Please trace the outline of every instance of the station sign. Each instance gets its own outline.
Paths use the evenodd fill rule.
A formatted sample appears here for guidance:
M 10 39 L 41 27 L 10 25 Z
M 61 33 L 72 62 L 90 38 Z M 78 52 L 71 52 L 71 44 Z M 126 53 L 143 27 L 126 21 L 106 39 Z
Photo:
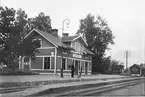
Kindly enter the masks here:
M 78 58 L 82 58 L 82 56 L 77 54 L 73 54 L 73 57 Z

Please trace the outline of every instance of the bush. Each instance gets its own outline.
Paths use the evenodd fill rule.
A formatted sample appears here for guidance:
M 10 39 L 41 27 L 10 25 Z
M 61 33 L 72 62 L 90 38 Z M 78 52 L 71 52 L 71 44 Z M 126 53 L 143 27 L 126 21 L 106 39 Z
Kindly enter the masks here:
M 14 71 L 9 69 L 5 70 L 4 70 L 0 72 L 0 75 L 38 75 L 39 73 L 38 72 L 26 71 L 18 70 Z

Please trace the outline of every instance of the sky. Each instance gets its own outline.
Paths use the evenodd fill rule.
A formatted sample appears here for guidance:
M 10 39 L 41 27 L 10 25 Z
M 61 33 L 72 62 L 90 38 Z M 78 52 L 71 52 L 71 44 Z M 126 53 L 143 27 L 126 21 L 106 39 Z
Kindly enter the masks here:
M 144 50 L 145 44 L 145 0 L 0 0 L 0 5 L 11 7 L 15 9 L 17 9 L 22 8 L 28 15 L 28 17 L 34 17 L 38 15 L 38 13 L 43 12 L 46 14 L 44 15 L 49 15 L 52 21 L 51 20 L 52 26 L 52 28 L 55 28 L 59 30 L 59 35 L 63 34 L 62 33 L 62 23 L 65 19 L 69 19 L 70 20 L 70 24 L 66 27 L 66 20 L 65 25 L 65 32 L 68 32 L 70 36 L 71 35 L 75 35 L 75 34 L 79 28 L 79 20 L 84 18 L 90 13 L 95 16 L 99 15 L 108 22 L 109 27 L 111 28 L 112 32 L 115 37 L 114 42 L 115 40 L 115 45 L 111 46 L 110 45 L 111 51 L 105 53 L 109 56 L 110 54 L 112 59 L 115 59 L 121 61 L 125 63 L 125 51 L 128 50 L 129 52 L 129 56 L 128 60 L 129 60 L 128 66 L 130 66 L 134 64 L 135 63 L 139 64 L 144 62 L 145 56 L 144 58 L 145 52 L 145 48 Z

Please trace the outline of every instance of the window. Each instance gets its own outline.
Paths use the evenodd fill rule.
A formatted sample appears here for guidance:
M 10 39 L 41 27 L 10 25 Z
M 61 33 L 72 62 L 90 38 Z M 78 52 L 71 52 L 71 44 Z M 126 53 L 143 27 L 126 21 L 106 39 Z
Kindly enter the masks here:
M 44 69 L 50 69 L 50 57 L 44 57 Z
M 92 68 L 91 66 L 92 66 L 90 61 L 89 63 L 89 68 L 90 72 Z
M 78 53 L 79 52 L 81 51 L 80 44 L 79 43 L 75 43 L 75 49 Z
M 62 63 L 62 67 L 64 71 L 66 68 L 66 58 L 63 58 Z
M 67 70 L 71 70 L 72 60 L 73 59 L 67 59 Z
M 40 45 L 41 46 L 37 48 L 40 48 L 42 45 L 42 39 L 37 39 L 33 39 L 32 42 L 37 41 L 38 40 L 38 41 Z

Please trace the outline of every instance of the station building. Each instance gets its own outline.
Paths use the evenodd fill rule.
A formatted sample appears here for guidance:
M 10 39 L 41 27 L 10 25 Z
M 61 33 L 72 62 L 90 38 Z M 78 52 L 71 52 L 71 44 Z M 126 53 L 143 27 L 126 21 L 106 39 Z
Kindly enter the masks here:
M 36 29 L 34 29 L 24 37 L 26 38 L 24 39 L 31 38 L 34 40 L 38 39 L 41 45 L 38 49 L 39 51 L 39 53 L 34 54 L 36 55 L 36 59 L 33 61 L 32 62 L 31 58 L 25 57 L 23 57 L 21 62 L 19 62 L 19 69 L 24 70 L 28 70 L 35 71 L 41 73 L 49 73 L 60 74 L 60 71 L 62 67 L 63 69 L 64 74 L 70 74 L 71 70 L 71 65 L 73 64 L 75 68 L 75 74 L 77 74 L 82 67 L 82 74 L 85 75 L 91 75 L 92 69 L 92 57 L 93 53 L 85 47 L 89 46 L 83 37 L 79 35 L 73 36 L 69 36 L 68 33 L 63 33 L 63 37 L 59 37 L 58 35 L 58 31 L 57 29 L 53 29 L 51 33 L 44 32 Z

